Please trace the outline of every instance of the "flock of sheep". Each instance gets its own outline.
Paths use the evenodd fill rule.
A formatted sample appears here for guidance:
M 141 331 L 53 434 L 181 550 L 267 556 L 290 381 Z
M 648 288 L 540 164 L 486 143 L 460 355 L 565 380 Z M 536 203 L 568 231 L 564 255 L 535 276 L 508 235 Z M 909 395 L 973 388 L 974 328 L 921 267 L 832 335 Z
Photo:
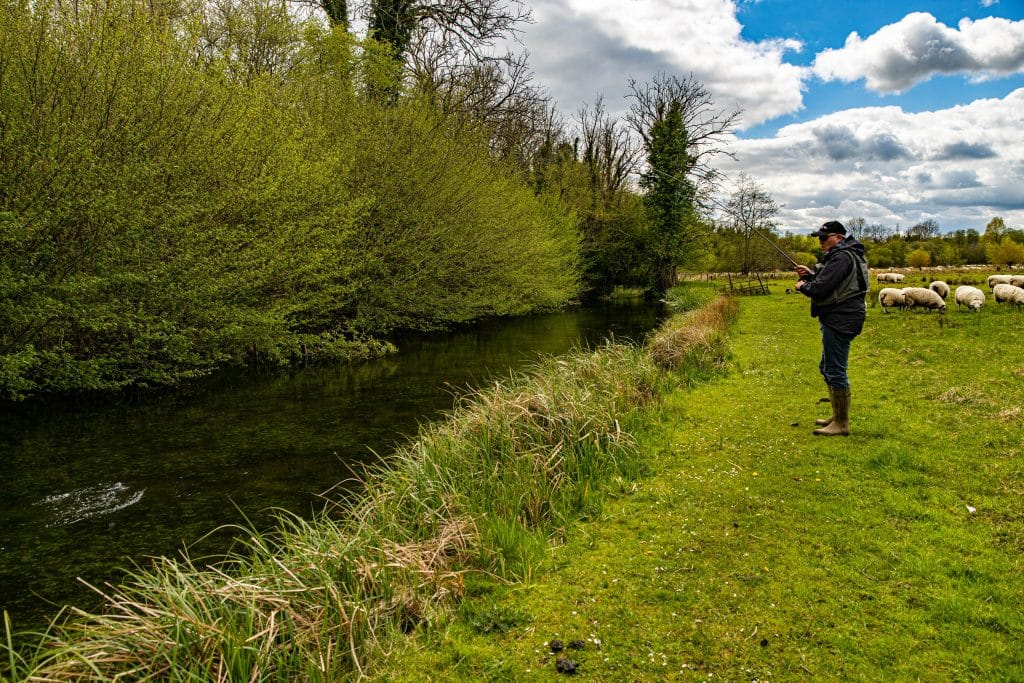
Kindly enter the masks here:
M 946 283 L 939 279 L 930 283 L 929 287 L 884 288 L 879 291 L 878 301 L 884 312 L 893 307 L 902 309 L 917 307 L 945 312 L 946 302 L 950 289 Z M 996 303 L 1006 303 L 1024 307 L 1024 275 L 990 275 L 987 281 Z M 958 310 L 962 306 L 971 311 L 979 310 L 986 300 L 985 292 L 968 284 L 956 287 L 954 297 Z M 905 276 L 898 273 L 879 273 L 876 278 L 879 283 L 900 283 Z

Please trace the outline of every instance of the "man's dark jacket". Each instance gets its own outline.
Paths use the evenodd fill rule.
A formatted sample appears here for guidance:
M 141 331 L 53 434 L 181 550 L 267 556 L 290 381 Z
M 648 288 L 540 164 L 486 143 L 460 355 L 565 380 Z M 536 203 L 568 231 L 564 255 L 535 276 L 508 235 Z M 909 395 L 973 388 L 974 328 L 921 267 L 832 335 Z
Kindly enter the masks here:
M 862 330 L 866 315 L 865 297 L 869 287 L 864 247 L 853 236 L 848 236 L 840 243 L 827 252 L 822 263 L 817 266 L 814 274 L 801 278 L 806 282 L 798 291 L 812 299 L 811 316 L 819 318 L 820 322 L 843 334 L 858 335 Z M 838 292 L 839 300 L 834 300 Z

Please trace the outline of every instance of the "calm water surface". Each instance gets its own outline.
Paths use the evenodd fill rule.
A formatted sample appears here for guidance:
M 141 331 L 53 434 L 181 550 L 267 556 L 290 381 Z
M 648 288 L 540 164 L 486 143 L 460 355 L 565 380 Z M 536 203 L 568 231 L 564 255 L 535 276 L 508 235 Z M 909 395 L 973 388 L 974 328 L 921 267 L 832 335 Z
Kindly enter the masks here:
M 266 526 L 272 507 L 307 514 L 323 506 L 320 494 L 349 476 L 349 465 L 375 460 L 416 431 L 417 425 L 451 408 L 458 393 L 531 363 L 541 354 L 555 354 L 600 343 L 607 337 L 638 340 L 658 323 L 663 309 L 653 304 L 591 306 L 560 313 L 484 323 L 453 332 L 400 340 L 401 352 L 388 358 L 350 366 L 305 369 L 289 375 L 261 376 L 228 374 L 186 393 L 138 404 L 87 408 L 41 408 L 0 414 L 0 466 L 5 471 L 0 484 L 0 607 L 10 612 L 16 628 L 37 628 L 65 602 L 92 609 L 97 601 L 76 577 L 97 585 L 118 579 L 121 571 L 152 556 L 173 555 L 189 543 L 194 555 L 222 552 L 230 542 L 231 531 L 210 534 L 215 528 L 248 520 Z

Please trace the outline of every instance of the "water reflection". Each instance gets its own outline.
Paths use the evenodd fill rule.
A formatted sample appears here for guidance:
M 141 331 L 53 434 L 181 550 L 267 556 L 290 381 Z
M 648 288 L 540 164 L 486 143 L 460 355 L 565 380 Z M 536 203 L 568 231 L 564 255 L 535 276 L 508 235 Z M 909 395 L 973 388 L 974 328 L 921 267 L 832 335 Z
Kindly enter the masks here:
M 149 556 L 174 554 L 184 545 L 205 536 L 193 549 L 198 553 L 223 551 L 232 532 L 209 534 L 217 526 L 270 519 L 269 507 L 305 513 L 322 506 L 319 494 L 350 475 L 352 466 L 375 459 L 426 421 L 451 408 L 457 393 L 524 366 L 541 354 L 563 353 L 573 347 L 598 344 L 607 336 L 637 339 L 657 323 L 661 308 L 647 305 L 605 305 L 555 314 L 485 323 L 451 333 L 398 339 L 401 353 L 385 359 L 349 366 L 304 369 L 287 375 L 259 376 L 231 373 L 184 393 L 140 404 L 66 410 L 40 409 L 3 415 L 0 431 L 0 460 L 5 471 L 0 491 L 0 606 L 11 612 L 17 628 L 33 627 L 65 602 L 91 608 L 95 599 L 74 577 L 96 584 L 118 579 L 119 571 Z

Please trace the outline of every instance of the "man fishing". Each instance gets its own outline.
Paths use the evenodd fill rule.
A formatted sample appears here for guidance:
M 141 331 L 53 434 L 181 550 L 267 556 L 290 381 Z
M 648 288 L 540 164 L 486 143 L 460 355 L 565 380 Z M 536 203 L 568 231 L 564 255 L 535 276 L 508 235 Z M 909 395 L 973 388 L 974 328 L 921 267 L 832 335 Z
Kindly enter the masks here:
M 795 286 L 798 291 L 811 299 L 811 316 L 819 319 L 822 336 L 822 351 L 819 369 L 828 388 L 832 411 L 831 418 L 816 420 L 815 435 L 832 436 L 849 434 L 849 414 L 851 398 L 851 387 L 847 371 L 850 346 L 853 339 L 861 333 L 866 316 L 865 297 L 869 289 L 869 276 L 864 247 L 837 221 L 828 221 L 812 234 L 817 237 L 824 255 L 823 262 L 816 265 L 814 270 L 796 263 L 794 269 L 800 278 Z

